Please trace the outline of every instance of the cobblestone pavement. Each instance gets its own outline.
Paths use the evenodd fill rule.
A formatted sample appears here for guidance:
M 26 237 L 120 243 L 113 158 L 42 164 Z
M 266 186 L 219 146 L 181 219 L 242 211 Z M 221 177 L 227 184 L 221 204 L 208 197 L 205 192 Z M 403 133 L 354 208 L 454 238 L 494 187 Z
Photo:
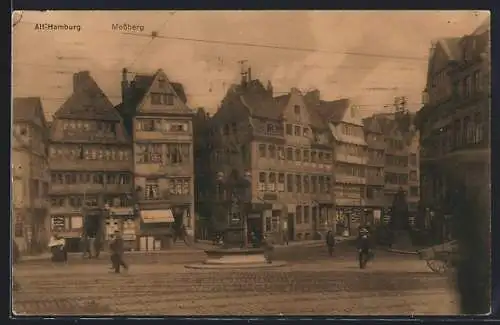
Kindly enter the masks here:
M 425 263 L 412 256 L 394 255 L 380 252 L 366 270 L 360 270 L 357 266 L 354 252 L 347 249 L 331 259 L 322 249 L 294 249 L 289 252 L 276 254 L 289 261 L 289 265 L 283 268 L 259 270 L 192 270 L 176 263 L 132 264 L 130 272 L 118 275 L 110 273 L 106 266 L 93 264 L 40 267 L 29 265 L 15 267 L 14 275 L 21 285 L 21 290 L 14 293 L 14 309 L 17 314 L 44 315 L 78 314 L 99 315 L 319 315 L 380 315 L 403 314 L 408 315 L 457 314 L 456 301 L 449 279 L 436 275 L 428 270 Z

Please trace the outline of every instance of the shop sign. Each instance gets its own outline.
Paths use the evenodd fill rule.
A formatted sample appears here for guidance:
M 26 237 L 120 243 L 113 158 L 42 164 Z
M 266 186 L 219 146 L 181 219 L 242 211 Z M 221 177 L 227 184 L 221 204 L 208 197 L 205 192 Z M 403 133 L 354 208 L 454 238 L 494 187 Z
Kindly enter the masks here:
M 51 219 L 51 227 L 52 231 L 62 231 L 66 229 L 66 218 L 63 216 L 53 216 Z

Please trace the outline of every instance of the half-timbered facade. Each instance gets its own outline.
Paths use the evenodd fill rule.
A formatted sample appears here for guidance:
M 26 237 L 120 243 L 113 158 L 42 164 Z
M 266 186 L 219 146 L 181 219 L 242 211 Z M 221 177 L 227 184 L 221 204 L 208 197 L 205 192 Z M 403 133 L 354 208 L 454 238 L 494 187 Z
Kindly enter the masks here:
M 127 77 L 128 72 L 123 70 L 122 87 L 123 101 L 118 108 L 132 137 L 133 147 L 134 184 L 140 219 L 138 234 L 140 238 L 140 250 L 147 250 L 168 248 L 168 235 L 180 231 L 184 226 L 189 236 L 194 234 L 194 205 L 193 129 L 192 120 L 194 113 L 187 105 L 187 99 L 181 84 L 170 81 L 162 69 L 151 75 L 138 74 L 130 82 Z
M 341 100 L 329 101 L 319 100 L 314 107 L 323 119 L 328 122 L 329 128 L 333 139 L 333 143 L 334 152 L 333 156 L 334 166 L 334 192 L 336 215 L 336 231 L 345 235 L 355 234 L 359 225 L 363 222 L 365 201 L 366 181 L 366 165 L 367 161 L 366 154 L 367 145 L 364 136 L 363 123 L 358 111 L 358 107 L 349 99 L 339 99 Z
M 121 117 L 87 70 L 73 75 L 73 93 L 55 113 L 50 132 L 49 164 L 51 173 L 50 192 L 51 206 L 50 210 L 51 220 L 51 230 L 67 238 L 70 249 L 78 249 L 78 239 L 83 232 L 89 236 L 104 240 L 116 222 L 106 224 L 106 218 L 117 210 L 126 218 L 133 218 L 133 193 L 131 172 L 132 164 L 132 156 L 129 141 Z

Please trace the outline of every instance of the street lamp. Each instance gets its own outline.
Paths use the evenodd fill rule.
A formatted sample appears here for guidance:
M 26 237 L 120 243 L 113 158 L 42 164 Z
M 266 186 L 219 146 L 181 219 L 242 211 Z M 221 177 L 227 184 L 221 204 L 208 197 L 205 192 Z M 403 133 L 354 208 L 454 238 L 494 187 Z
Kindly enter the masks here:
M 241 177 L 236 170 L 233 170 L 227 178 L 224 172 L 218 172 L 216 176 L 217 192 L 218 200 L 223 204 L 225 212 L 227 215 L 227 226 L 225 232 L 224 244 L 226 247 L 231 246 L 248 247 L 248 204 L 250 203 L 251 173 L 247 171 Z

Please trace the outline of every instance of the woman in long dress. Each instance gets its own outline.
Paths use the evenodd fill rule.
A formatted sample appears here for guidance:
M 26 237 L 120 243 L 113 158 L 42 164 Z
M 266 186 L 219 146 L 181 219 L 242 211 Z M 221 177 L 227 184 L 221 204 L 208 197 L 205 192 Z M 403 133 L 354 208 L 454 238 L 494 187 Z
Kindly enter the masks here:
M 52 254 L 52 261 L 55 262 L 67 262 L 67 256 L 66 243 L 65 239 L 57 234 L 54 234 L 50 239 L 49 244 L 49 248 Z

